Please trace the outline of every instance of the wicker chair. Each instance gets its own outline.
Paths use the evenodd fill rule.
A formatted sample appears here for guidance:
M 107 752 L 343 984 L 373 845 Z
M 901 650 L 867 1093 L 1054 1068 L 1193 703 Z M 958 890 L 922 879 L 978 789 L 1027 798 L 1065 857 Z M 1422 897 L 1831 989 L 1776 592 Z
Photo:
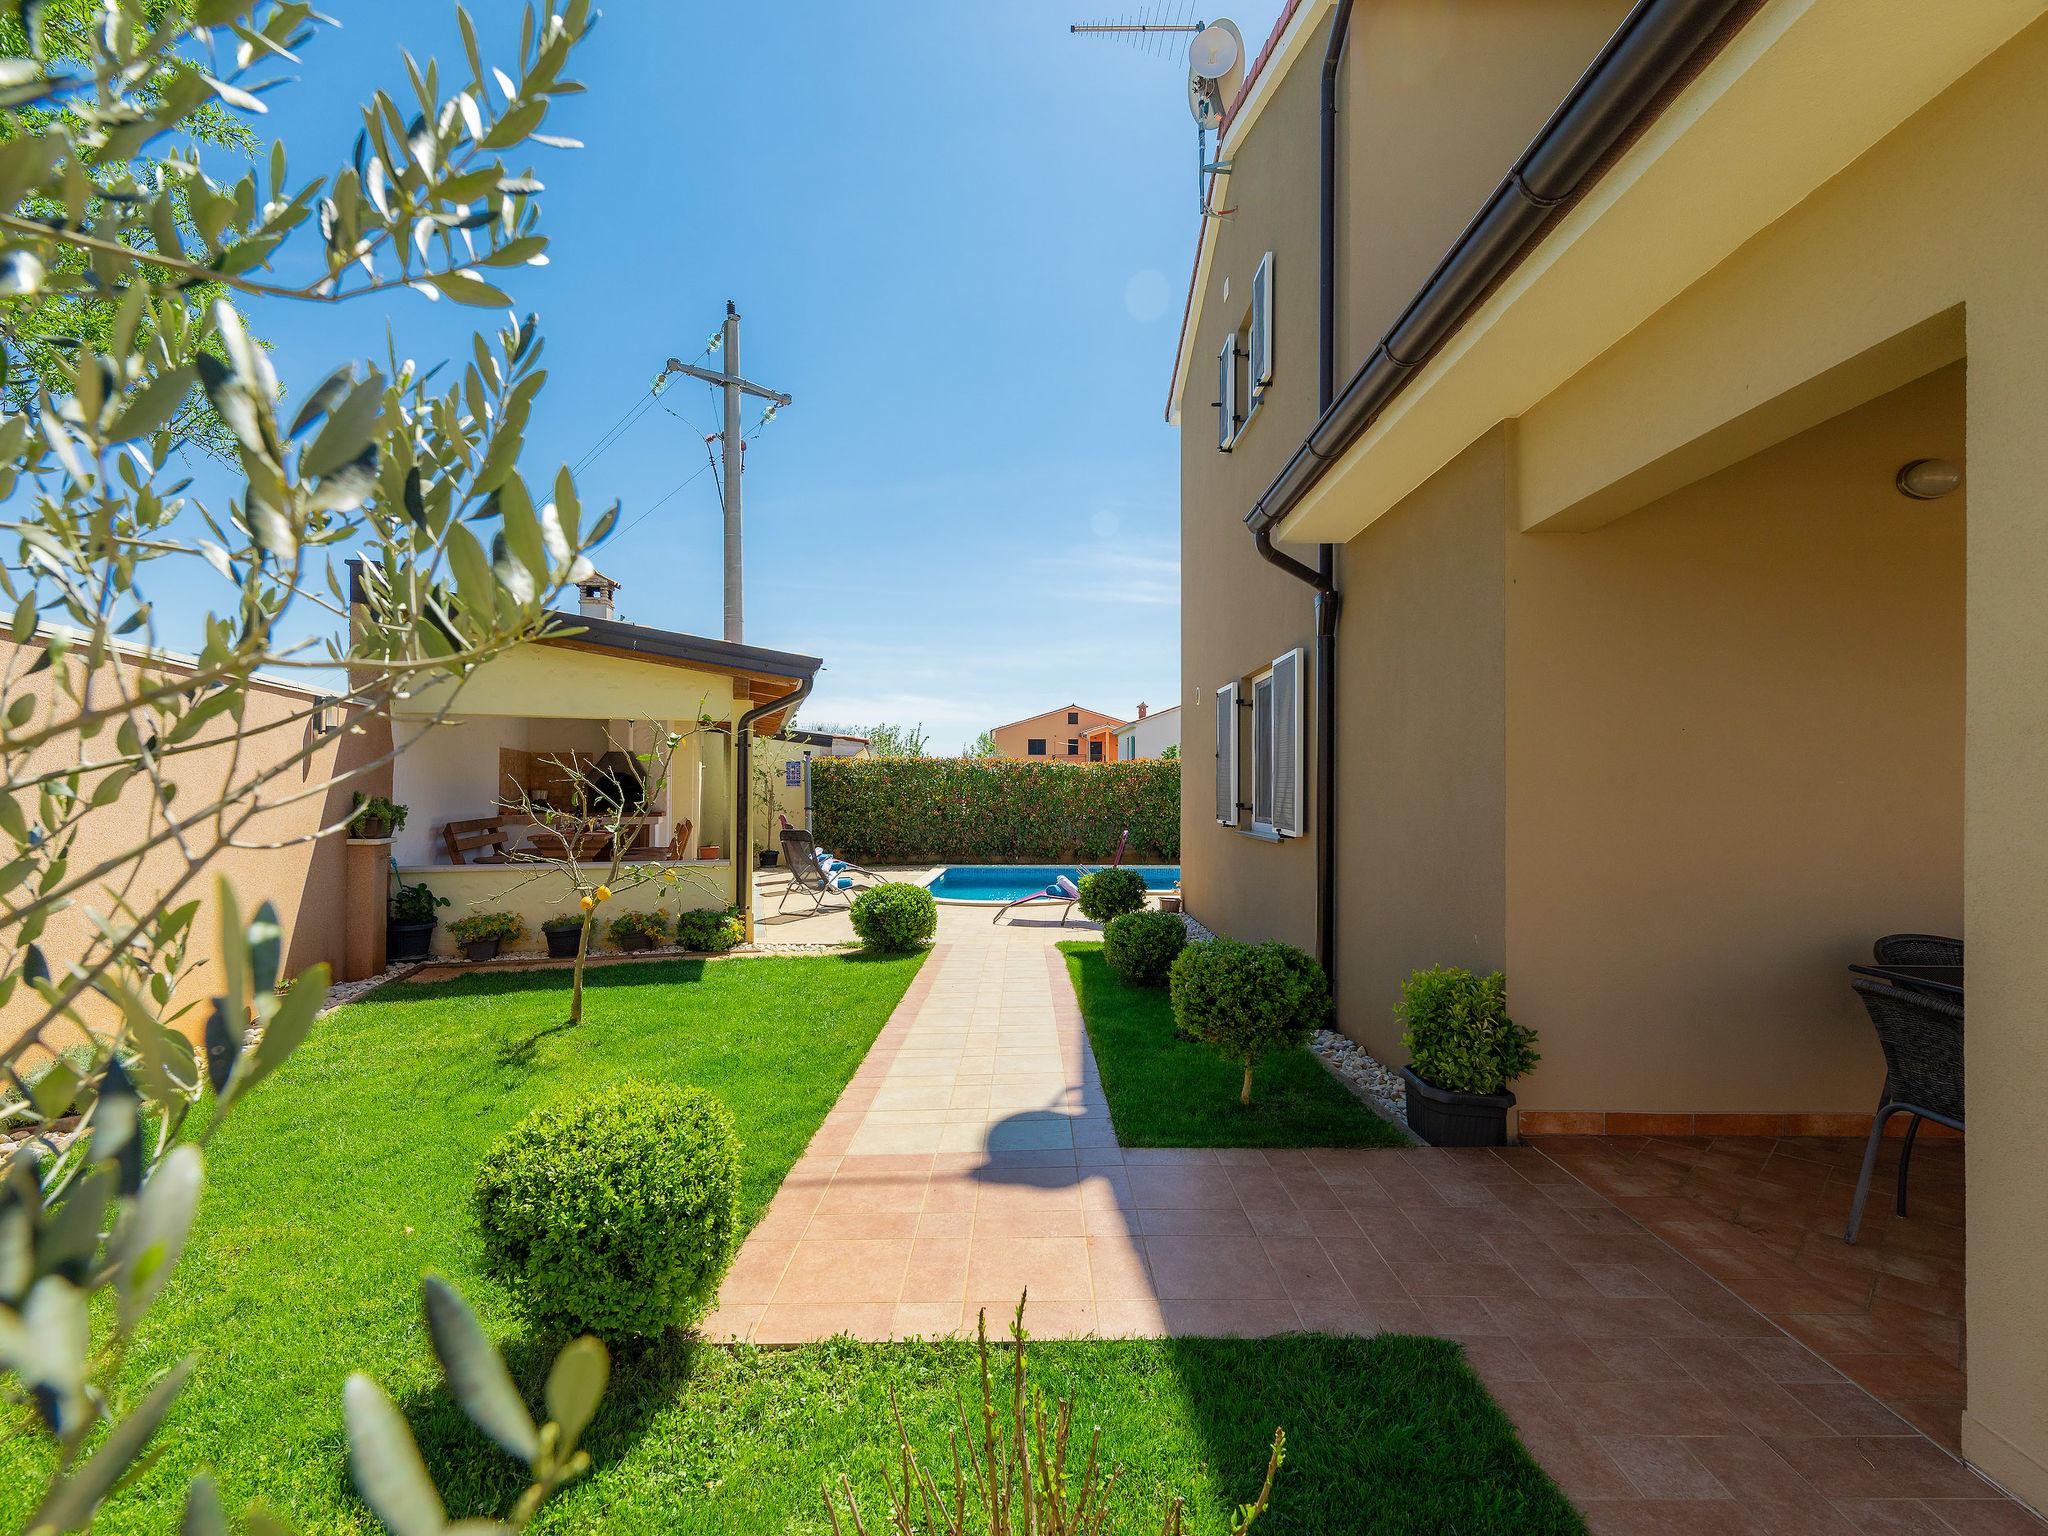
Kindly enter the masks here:
M 1960 966 L 1964 964 L 1964 945 L 1961 939 L 1933 935 L 1902 933 L 1883 936 L 1873 944 L 1873 954 L 1877 964 L 1890 966 L 1933 965 L 1951 965 Z
M 1964 1123 L 1964 1014 L 1961 1002 L 1858 975 L 1850 980 L 1869 1013 L 1887 1063 L 1887 1079 L 1868 1139 L 1844 1239 L 1854 1244 L 1887 1121 L 1901 1111 L 1913 1116 L 1901 1149 L 1896 1201 L 1898 1215 L 1906 1215 L 1908 1174 L 1915 1138 L 1923 1118 L 1961 1131 Z

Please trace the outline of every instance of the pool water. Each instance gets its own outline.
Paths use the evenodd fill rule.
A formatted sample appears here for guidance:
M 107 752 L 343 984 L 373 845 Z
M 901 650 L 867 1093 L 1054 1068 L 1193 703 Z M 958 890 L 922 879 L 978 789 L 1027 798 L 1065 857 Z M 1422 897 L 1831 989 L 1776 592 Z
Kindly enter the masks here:
M 1072 865 L 1025 866 L 958 865 L 944 868 L 926 885 L 934 897 L 942 901 L 996 903 L 1010 902 L 1039 892 L 1063 874 L 1074 879 L 1078 871 Z M 1171 890 L 1179 886 L 1180 866 L 1125 866 L 1141 876 L 1149 890 Z M 1083 874 L 1107 866 L 1082 865 Z

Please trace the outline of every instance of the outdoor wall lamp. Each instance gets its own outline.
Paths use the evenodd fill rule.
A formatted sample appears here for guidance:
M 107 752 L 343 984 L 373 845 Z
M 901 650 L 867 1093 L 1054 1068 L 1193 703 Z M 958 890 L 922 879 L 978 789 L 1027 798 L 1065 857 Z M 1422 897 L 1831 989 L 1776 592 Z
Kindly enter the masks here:
M 1947 496 L 1959 487 L 1962 477 L 1961 468 L 1952 461 L 1936 458 L 1923 458 L 1906 463 L 1895 476 L 1896 487 L 1904 495 L 1912 499 L 1932 501 Z

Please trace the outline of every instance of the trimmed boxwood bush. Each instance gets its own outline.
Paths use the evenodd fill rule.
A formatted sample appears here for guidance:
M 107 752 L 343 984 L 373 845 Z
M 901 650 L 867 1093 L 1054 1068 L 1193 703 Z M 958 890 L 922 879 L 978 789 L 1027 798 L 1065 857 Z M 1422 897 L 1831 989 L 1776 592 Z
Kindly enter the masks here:
M 483 1234 L 486 1267 L 505 1284 L 533 1325 L 548 1331 L 588 1330 L 605 1339 L 649 1337 L 696 1322 L 711 1302 L 737 1237 L 738 1143 L 731 1116 L 720 1101 L 702 1089 L 628 1079 L 589 1097 L 532 1111 L 489 1148 L 476 1175 L 472 1200 Z
M 1120 833 L 1129 829 L 1131 857 L 1137 861 L 1176 862 L 1180 856 L 1180 762 L 1057 763 L 998 759 L 861 759 L 820 757 L 811 764 L 814 827 L 819 845 L 861 863 L 1089 863 L 1109 860 Z
M 1134 985 L 1154 987 L 1165 985 L 1172 963 L 1187 944 L 1187 928 L 1177 914 L 1144 910 L 1127 912 L 1110 920 L 1104 934 L 1104 961 L 1123 981 Z
M 1499 1094 L 1514 1079 L 1530 1071 L 1540 1058 L 1534 1047 L 1538 1035 L 1508 1017 L 1504 974 L 1497 971 L 1483 978 L 1466 969 L 1439 967 L 1410 974 L 1394 1011 L 1404 1026 L 1402 1042 L 1410 1053 L 1412 1070 L 1431 1085 L 1451 1091 L 1480 1095 Z
M 1244 1066 L 1240 1104 L 1250 1104 L 1254 1068 L 1259 1059 L 1273 1051 L 1301 1047 L 1328 1017 L 1330 1002 L 1327 980 L 1317 960 L 1296 947 L 1276 942 L 1249 944 L 1222 938 L 1187 946 L 1170 967 L 1169 986 L 1178 1030 Z
M 717 953 L 729 950 L 744 942 L 744 925 L 736 909 L 707 909 L 679 912 L 674 925 L 676 943 L 691 951 Z
M 1122 915 L 1144 910 L 1146 887 L 1142 876 L 1133 870 L 1115 868 L 1096 871 L 1082 876 L 1079 882 L 1079 906 L 1085 917 L 1105 924 Z
M 937 920 L 936 902 L 927 888 L 905 882 L 883 882 L 859 894 L 851 906 L 851 922 L 864 947 L 880 953 L 898 953 L 912 951 L 930 940 L 935 932 Z

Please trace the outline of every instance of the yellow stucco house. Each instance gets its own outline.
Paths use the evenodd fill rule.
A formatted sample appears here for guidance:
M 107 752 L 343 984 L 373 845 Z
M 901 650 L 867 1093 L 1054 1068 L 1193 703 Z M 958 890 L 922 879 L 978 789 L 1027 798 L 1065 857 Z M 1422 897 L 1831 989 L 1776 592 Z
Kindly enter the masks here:
M 401 881 L 426 883 L 450 902 L 444 919 L 479 910 L 516 911 L 529 927 L 528 947 L 538 947 L 541 920 L 566 911 L 570 894 L 565 879 L 520 862 L 479 862 L 448 829 L 499 815 L 524 792 L 544 801 L 567 763 L 619 774 L 633 808 L 634 857 L 665 860 L 687 871 L 679 887 L 650 883 L 620 890 L 607 914 L 635 907 L 739 907 L 752 934 L 752 858 L 737 851 L 772 846 L 774 814 L 803 806 L 801 786 L 782 787 L 787 750 L 771 741 L 809 691 L 822 663 L 818 658 L 626 623 L 613 617 L 614 583 L 599 576 L 582 588 L 579 614 L 564 616 L 562 634 L 514 649 L 477 669 L 465 680 L 420 691 L 393 707 L 388 724 L 395 755 L 378 790 L 409 808 L 407 823 L 388 840 L 351 840 L 349 974 L 381 970 L 382 899 L 392 862 Z M 652 732 L 680 734 L 667 785 L 645 785 L 634 755 L 650 750 Z M 523 822 L 508 829 L 513 848 L 529 844 L 537 828 Z M 445 921 L 435 935 L 437 952 L 454 952 Z
M 1544 1063 L 1518 1087 L 1524 1132 L 1854 1133 L 1869 1126 L 1885 1067 L 1844 971 L 1890 930 L 1965 935 L 1969 950 L 1966 1458 L 2037 1508 L 2048 1506 L 2048 1183 L 2035 1130 L 2048 1089 L 2048 476 L 2048 196 L 2048 9 L 2038 0 L 1539 0 L 1514 4 L 1293 0 L 1228 114 L 1168 407 L 1183 428 L 1183 884 L 1191 911 L 1219 930 L 1317 947 L 1333 971 L 1342 1028 L 1391 1061 L 1404 1060 L 1391 1007 L 1406 973 L 1436 963 L 1505 969 L 1517 1018 L 1542 1031 Z

